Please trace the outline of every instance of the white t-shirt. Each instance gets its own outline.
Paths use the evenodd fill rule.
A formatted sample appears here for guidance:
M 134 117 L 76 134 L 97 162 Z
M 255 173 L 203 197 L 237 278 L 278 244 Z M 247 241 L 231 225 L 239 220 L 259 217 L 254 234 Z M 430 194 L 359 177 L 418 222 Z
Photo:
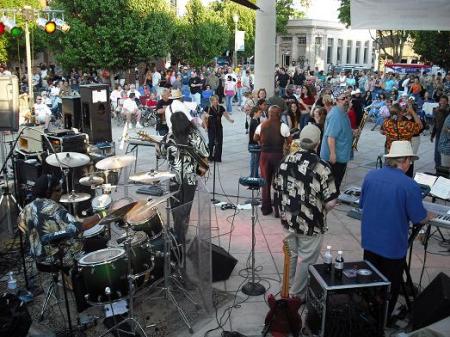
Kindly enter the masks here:
M 280 128 L 280 132 L 281 136 L 285 137 L 286 138 L 290 136 L 290 130 L 288 126 L 286 124 L 282 123 L 281 122 Z M 258 125 L 255 131 L 255 134 L 260 136 L 261 128 L 262 123 Z
M 10 76 L 12 75 L 10 71 L 6 70 L 2 71 L 4 72 L 0 72 L 0 76 Z
M 171 115 L 176 112 L 179 111 L 183 112 L 185 114 L 189 121 L 192 121 L 192 117 L 189 109 L 182 101 L 178 100 L 174 100 L 171 104 L 171 105 L 167 106 L 165 112 L 165 117 L 167 125 L 170 132 L 172 129 L 172 124 L 170 120 Z
M 51 96 L 59 96 L 60 92 L 60 88 L 58 87 L 53 86 L 52 88 L 51 86 L 50 95 Z
M 119 98 L 121 98 L 121 92 L 118 90 L 113 90 L 110 95 L 110 100 L 113 105 L 114 103 L 114 106 L 116 106 Z
M 141 96 L 140 92 L 137 90 L 132 90 L 134 91 L 129 90 L 127 93 L 128 98 L 130 95 L 130 93 L 134 92 L 135 94 L 135 98 L 139 99 Z
M 131 112 L 131 113 L 135 112 L 138 108 L 136 102 L 132 99 L 128 98 L 124 100 L 123 107 L 124 112 Z
M 40 123 L 45 123 L 46 119 L 51 116 L 51 111 L 47 105 L 43 103 L 35 103 L 34 106 L 36 120 Z
M 161 74 L 159 72 L 155 71 L 152 76 L 152 85 L 155 86 L 159 86 L 159 84 L 161 80 Z

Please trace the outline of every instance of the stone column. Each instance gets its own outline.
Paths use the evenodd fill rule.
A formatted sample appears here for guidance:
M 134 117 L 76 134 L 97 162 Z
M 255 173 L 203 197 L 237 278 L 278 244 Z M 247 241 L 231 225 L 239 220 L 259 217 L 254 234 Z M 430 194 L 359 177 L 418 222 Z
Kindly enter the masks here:
M 365 41 L 361 41 L 361 46 L 359 52 L 359 63 L 360 65 L 364 64 L 364 45 Z
M 298 37 L 295 35 L 293 35 L 292 38 L 291 55 L 291 65 L 293 60 L 294 61 L 297 63 L 298 55 Z
M 333 65 L 337 65 L 337 54 L 338 38 L 333 37 L 333 41 L 332 56 L 331 60 Z
M 258 0 L 256 4 L 261 10 L 256 11 L 255 56 L 255 89 L 262 88 L 266 88 L 269 97 L 273 95 L 274 89 L 274 76 L 276 29 L 276 15 L 275 0 Z
M 347 40 L 345 39 L 341 39 L 343 40 L 342 53 L 342 64 L 346 64 L 347 58 Z
M 315 64 L 315 41 L 313 32 L 307 32 L 306 35 L 306 44 L 305 59 L 307 59 L 311 70 L 314 70 Z
M 373 65 L 372 53 L 373 45 L 373 41 L 371 38 L 369 41 L 368 56 L 367 65 L 370 67 L 374 66 Z
M 352 40 L 352 46 L 351 51 L 350 64 L 354 64 L 355 62 L 355 57 L 356 45 L 356 41 L 354 40 Z
M 320 69 L 318 70 L 327 70 L 326 68 L 327 62 L 326 64 L 327 52 L 327 47 L 326 49 L 327 43 L 327 35 L 323 34 L 321 36 L 320 56 L 321 60 L 321 64 L 319 67 Z

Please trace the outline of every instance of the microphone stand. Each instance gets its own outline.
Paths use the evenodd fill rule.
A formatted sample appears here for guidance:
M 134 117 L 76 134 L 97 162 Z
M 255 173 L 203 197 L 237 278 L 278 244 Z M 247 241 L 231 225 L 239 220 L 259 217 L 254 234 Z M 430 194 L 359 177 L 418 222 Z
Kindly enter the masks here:
M 217 126 L 219 115 L 218 117 L 218 113 L 216 116 L 216 120 L 214 124 L 214 141 L 213 150 L 211 155 L 214 162 L 213 165 L 213 192 L 211 202 L 214 204 L 220 203 L 220 200 L 216 199 L 215 197 L 216 177 L 216 150 L 218 143 Z

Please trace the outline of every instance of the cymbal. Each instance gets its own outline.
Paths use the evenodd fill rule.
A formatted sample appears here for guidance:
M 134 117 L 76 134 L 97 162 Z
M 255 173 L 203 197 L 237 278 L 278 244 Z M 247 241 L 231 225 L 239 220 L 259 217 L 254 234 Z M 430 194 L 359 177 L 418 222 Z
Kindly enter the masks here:
M 124 155 L 120 156 L 116 156 L 108 157 L 100 161 L 95 165 L 97 169 L 104 170 L 109 170 L 120 169 L 128 166 L 132 164 L 137 159 L 133 156 L 127 155 Z
M 117 221 L 122 219 L 129 211 L 135 207 L 138 202 L 135 201 L 127 204 L 109 213 L 107 216 L 100 220 L 99 224 L 105 224 Z
M 56 167 L 60 167 L 60 164 L 64 168 L 72 168 L 84 166 L 90 162 L 89 156 L 80 153 L 72 152 L 59 152 L 61 153 L 52 154 L 46 158 L 46 162 L 50 165 Z
M 97 186 L 103 184 L 104 180 L 102 177 L 94 176 L 95 175 L 91 175 L 84 177 L 80 178 L 79 182 L 81 185 L 90 187 L 93 186 Z
M 133 175 L 129 177 L 129 180 L 133 181 L 138 183 L 149 184 L 153 183 L 170 179 L 176 176 L 175 175 L 175 174 L 168 172 L 159 172 L 155 171 L 153 172 L 141 172 Z
M 91 199 L 91 195 L 87 193 L 81 193 L 75 192 L 73 193 L 67 194 L 63 194 L 60 199 L 60 202 L 63 203 L 76 203 Z

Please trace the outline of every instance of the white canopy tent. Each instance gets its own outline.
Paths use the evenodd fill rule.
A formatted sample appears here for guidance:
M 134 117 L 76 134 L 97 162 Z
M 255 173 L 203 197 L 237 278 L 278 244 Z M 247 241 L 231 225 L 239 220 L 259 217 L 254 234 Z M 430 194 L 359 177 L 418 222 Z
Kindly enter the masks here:
M 445 31 L 450 30 L 450 0 L 351 0 L 351 29 L 401 30 L 438 30 Z

